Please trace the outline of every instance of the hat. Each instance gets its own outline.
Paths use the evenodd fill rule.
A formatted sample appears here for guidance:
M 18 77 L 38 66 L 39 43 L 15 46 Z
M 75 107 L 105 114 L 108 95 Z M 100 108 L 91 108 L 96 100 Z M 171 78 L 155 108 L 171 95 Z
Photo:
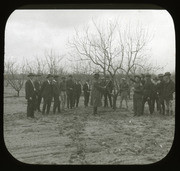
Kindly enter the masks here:
M 27 76 L 27 77 L 34 76 L 36 75 L 32 73 L 29 73 Z
M 99 78 L 100 77 L 99 73 L 95 73 L 93 77 L 95 78 Z
M 51 74 L 48 74 L 46 78 L 53 77 Z
M 146 77 L 150 77 L 152 76 L 148 73 L 147 72 Z
M 136 78 L 137 76 L 140 80 L 142 78 L 138 75 L 133 76 Z
M 171 73 L 169 72 L 167 72 L 163 75 L 166 76 L 171 76 Z

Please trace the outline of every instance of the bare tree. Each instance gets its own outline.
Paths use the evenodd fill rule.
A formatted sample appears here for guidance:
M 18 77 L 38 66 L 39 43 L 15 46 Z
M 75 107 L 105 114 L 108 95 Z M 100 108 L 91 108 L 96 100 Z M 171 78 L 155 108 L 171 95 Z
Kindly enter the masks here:
M 35 58 L 33 62 L 34 73 L 38 73 L 45 74 L 47 72 L 46 69 L 46 65 L 47 65 L 45 60 L 44 59 L 37 56 L 35 56 Z
M 64 57 L 64 55 L 60 55 L 54 54 L 56 53 L 52 51 L 54 50 L 50 50 L 50 52 L 46 51 L 45 52 L 45 60 L 47 65 L 47 69 L 50 74 L 58 74 L 58 71 L 61 71 L 62 73 L 62 67 L 60 67 L 60 62 Z
M 6 80 L 11 87 L 17 92 L 17 97 L 19 97 L 19 94 L 24 84 L 25 76 L 25 66 L 23 63 L 21 66 L 16 63 L 15 61 L 11 60 L 5 62 L 5 70 Z
M 116 76 L 118 72 L 127 76 L 131 73 L 136 71 L 138 67 L 144 68 L 150 64 L 146 63 L 141 63 L 142 59 L 146 56 L 146 48 L 148 43 L 151 39 L 148 33 L 148 30 L 142 27 L 138 26 L 134 30 L 129 24 L 126 28 L 122 28 L 117 21 L 113 22 L 111 21 L 107 21 L 106 25 L 98 24 L 92 20 L 92 27 L 87 27 L 82 31 L 75 30 L 75 35 L 69 43 L 70 47 L 74 49 L 78 55 L 80 61 L 90 61 L 99 68 L 103 75 L 109 74 L 110 75 L 115 87 L 113 94 L 114 99 L 114 103 L 116 103 L 116 100 L 120 90 L 119 87 L 119 81 Z M 117 106 L 114 104 L 114 109 Z

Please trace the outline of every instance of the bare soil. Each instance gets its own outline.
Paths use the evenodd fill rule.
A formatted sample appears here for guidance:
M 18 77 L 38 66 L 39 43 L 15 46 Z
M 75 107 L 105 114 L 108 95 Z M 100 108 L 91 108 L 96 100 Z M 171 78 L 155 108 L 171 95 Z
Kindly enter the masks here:
M 51 113 L 47 116 L 42 116 L 42 114 L 37 112 L 35 114 L 36 119 L 28 119 L 26 116 L 26 102 L 24 97 L 11 97 L 7 95 L 7 91 L 5 91 L 4 102 L 4 140 L 7 148 L 13 157 L 22 162 L 32 164 L 113 164 L 148 164 L 156 162 L 160 160 L 166 156 L 170 150 L 174 139 L 175 119 L 174 115 L 170 116 L 163 116 L 157 113 L 150 115 L 148 113 L 148 108 L 146 105 L 145 116 L 134 117 L 132 109 L 132 100 L 129 101 L 129 110 L 124 109 L 113 111 L 112 109 L 103 107 L 99 108 L 99 114 L 95 116 L 92 113 L 92 107 L 83 108 L 83 97 L 81 97 L 79 107 L 77 108 L 67 110 L 59 114 L 54 115 Z

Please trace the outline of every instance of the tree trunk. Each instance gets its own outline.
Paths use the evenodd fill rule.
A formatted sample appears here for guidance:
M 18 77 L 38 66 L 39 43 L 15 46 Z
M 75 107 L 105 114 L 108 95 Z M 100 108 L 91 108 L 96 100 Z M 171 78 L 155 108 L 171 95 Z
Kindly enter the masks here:
M 18 89 L 17 91 L 17 97 L 19 97 L 19 95 L 20 91 Z
M 113 107 L 114 111 L 115 111 L 117 107 L 116 102 L 117 102 L 117 98 L 118 94 L 114 94 L 113 97 Z

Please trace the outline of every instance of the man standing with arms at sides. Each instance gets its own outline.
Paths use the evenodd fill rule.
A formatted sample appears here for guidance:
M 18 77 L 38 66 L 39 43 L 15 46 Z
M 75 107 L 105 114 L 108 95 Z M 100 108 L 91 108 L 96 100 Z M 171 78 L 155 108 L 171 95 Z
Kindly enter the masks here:
M 154 85 L 153 84 L 151 80 L 151 76 L 150 74 L 146 74 L 146 78 L 145 83 L 143 87 L 143 99 L 142 110 L 142 114 L 144 114 L 144 107 L 146 102 L 148 102 L 148 103 L 150 114 L 153 114 L 153 102 L 152 98 Z
M 79 101 L 80 95 L 81 97 L 82 87 L 79 80 L 76 80 L 74 87 L 74 96 L 75 102 L 75 106 L 78 107 Z
M 90 91 L 89 80 L 88 78 L 83 86 L 84 96 L 84 103 L 85 107 L 87 107 L 89 102 Z
M 139 75 L 135 75 L 135 79 L 130 79 L 134 82 L 133 91 L 134 89 L 133 100 L 133 104 L 134 116 L 141 116 L 142 114 L 142 106 L 143 90 L 143 86 L 141 82 L 141 77 Z
M 36 78 L 34 82 L 34 84 L 36 91 L 36 105 L 35 110 L 38 110 L 38 112 L 41 112 L 40 108 L 41 100 L 42 99 L 40 89 L 41 91 L 41 74 L 38 74 L 34 77 Z
M 43 116 L 45 114 L 45 110 L 46 110 L 46 114 L 48 115 L 50 110 L 51 104 L 53 93 L 52 82 L 52 78 L 53 78 L 51 74 L 48 74 L 46 78 L 47 80 L 43 82 L 41 89 L 41 93 L 43 100 L 43 108 L 42 112 Z
M 120 85 L 120 97 L 121 95 L 120 104 L 120 110 L 122 107 L 122 101 L 125 100 L 126 104 L 126 109 L 128 109 L 128 96 L 129 86 L 125 78 L 122 78 L 122 83 Z
M 145 75 L 143 74 L 141 74 L 141 82 L 144 87 L 145 81 Z
M 159 106 L 159 102 L 158 89 L 158 82 L 159 84 L 158 80 L 159 81 L 157 77 L 156 76 L 151 80 L 154 86 L 153 85 L 152 96 L 152 110 L 154 113 L 155 105 L 156 103 L 156 108 L 159 113 L 159 108 L 160 110 Z
M 30 78 L 26 81 L 25 86 L 25 97 L 27 100 L 27 117 L 35 118 L 34 117 L 35 106 L 36 98 L 36 91 L 33 81 L 35 75 L 33 73 L 29 73 L 29 75 L 27 76 Z
M 62 104 L 61 109 L 64 110 L 65 109 L 66 99 L 67 98 L 66 91 L 66 78 L 64 77 L 62 77 L 62 80 L 59 85 L 60 92 L 61 104 Z
M 101 106 L 102 106 L 102 100 L 101 102 L 102 93 L 105 89 L 107 87 L 102 87 L 100 82 L 99 79 L 100 75 L 97 73 L 95 74 L 94 75 L 94 80 L 92 85 L 91 100 L 91 104 L 93 107 L 93 114 L 97 114 L 97 108 Z
M 165 107 L 163 94 L 164 86 L 163 74 L 160 74 L 158 75 L 159 81 L 157 85 L 157 90 L 159 102 L 159 110 L 160 114 L 166 115 L 165 114 Z
M 112 109 L 112 98 L 111 97 L 113 89 L 113 83 L 109 76 L 110 75 L 106 75 L 106 81 L 104 86 L 106 86 L 106 88 L 104 92 L 104 106 L 107 107 L 108 105 L 108 98 L 109 100 L 110 106 Z
M 171 76 L 170 72 L 166 72 L 164 75 L 164 89 L 163 93 L 166 106 L 166 115 L 173 114 L 172 103 L 173 98 L 173 94 L 175 91 L 175 85 L 173 81 L 171 80 L 170 76 Z
M 74 96 L 73 98 L 74 94 L 73 95 L 74 91 L 73 93 L 74 89 L 74 84 L 73 80 L 72 75 L 69 75 L 69 79 L 66 81 L 66 85 L 67 99 L 67 108 L 73 109 L 71 108 L 73 108 Z
M 59 76 L 58 75 L 54 75 L 54 78 L 52 82 L 53 88 L 53 95 L 54 101 L 53 110 L 53 114 L 57 113 L 56 112 L 56 109 L 58 109 L 58 113 L 62 112 L 60 110 L 60 98 L 59 100 L 60 92 L 58 78 Z

